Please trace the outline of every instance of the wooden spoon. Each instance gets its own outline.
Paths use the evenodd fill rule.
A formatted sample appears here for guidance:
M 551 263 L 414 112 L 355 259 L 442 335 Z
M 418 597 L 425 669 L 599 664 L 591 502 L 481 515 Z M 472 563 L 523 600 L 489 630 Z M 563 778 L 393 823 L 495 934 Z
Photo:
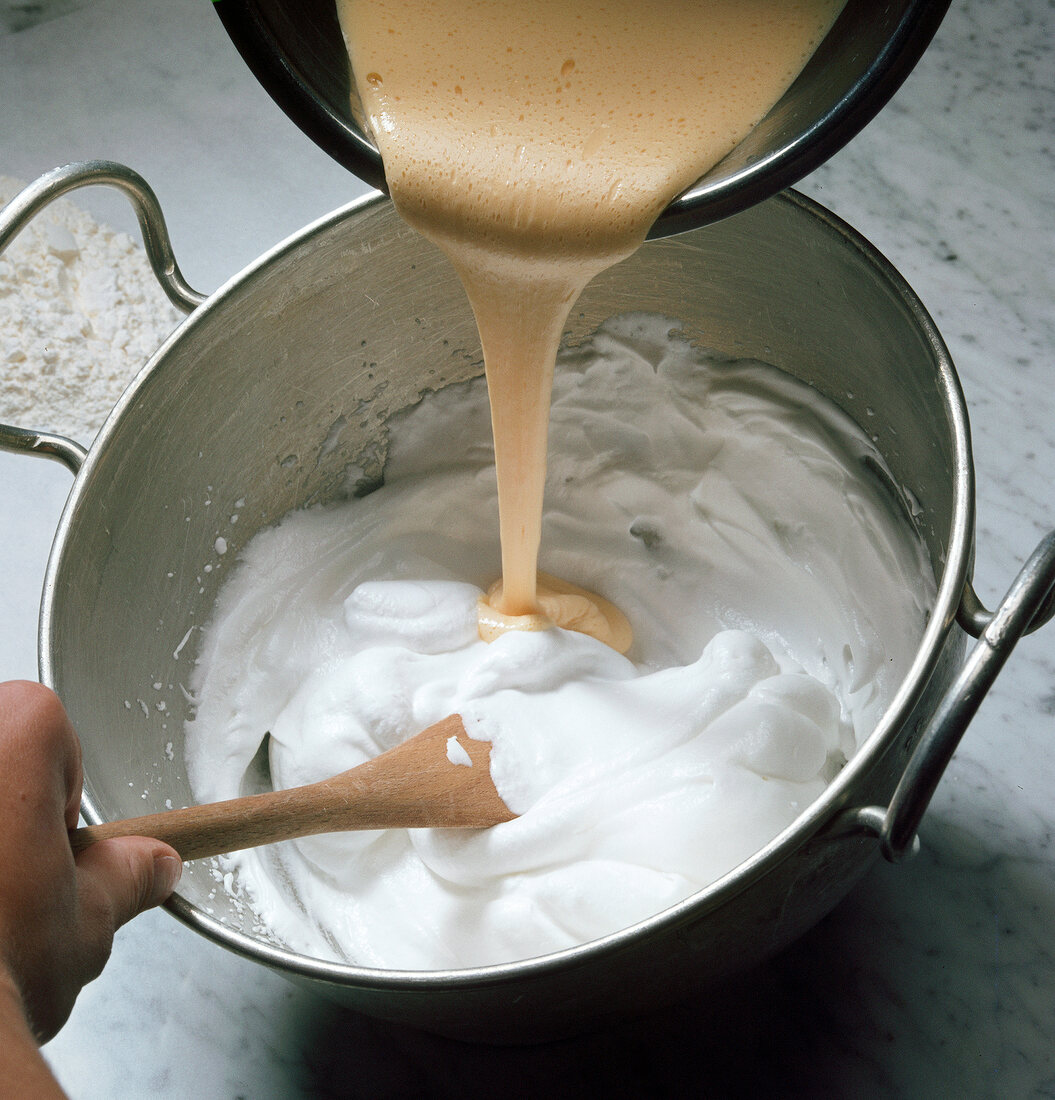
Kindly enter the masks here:
M 185 861 L 319 833 L 390 828 L 484 828 L 516 818 L 499 796 L 489 773 L 490 743 L 469 738 L 459 715 L 451 715 L 383 754 L 334 777 L 313 784 L 71 830 L 70 839 L 75 853 L 97 841 L 118 836 L 146 836 L 160 839 L 173 846 Z M 473 764 L 453 763 L 448 756 L 448 742 L 453 737 Z

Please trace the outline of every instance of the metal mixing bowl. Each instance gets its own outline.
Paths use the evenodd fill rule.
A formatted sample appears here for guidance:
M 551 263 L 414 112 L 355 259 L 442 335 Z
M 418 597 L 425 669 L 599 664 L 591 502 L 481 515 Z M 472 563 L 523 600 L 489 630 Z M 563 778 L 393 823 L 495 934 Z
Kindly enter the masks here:
M 650 235 L 665 236 L 721 219 L 792 185 L 840 149 L 868 123 L 896 91 L 928 46 L 949 5 L 948 0 L 897 0 L 879 5 L 870 0 L 848 0 L 838 20 L 794 84 L 747 138 L 661 215 Z M 383 164 L 372 138 L 353 114 L 354 89 L 334 0 L 219 0 L 214 6 L 235 45 L 261 84 L 296 124 L 337 161 L 374 187 L 385 189 Z
M 569 320 L 569 340 L 582 337 L 615 312 L 652 309 L 680 319 L 688 334 L 728 355 L 766 360 L 816 387 L 868 428 L 896 480 L 890 499 L 907 498 L 939 583 L 936 601 L 909 673 L 873 734 L 827 790 L 790 828 L 724 878 L 663 913 L 601 940 L 545 957 L 470 971 L 396 972 L 322 961 L 290 951 L 261 932 L 252 913 L 219 890 L 209 864 L 190 865 L 170 910 L 218 943 L 366 1012 L 466 1038 L 522 1041 L 568 1033 L 687 993 L 775 952 L 818 920 L 848 891 L 882 846 L 895 858 L 909 845 L 930 791 L 992 675 L 1024 628 L 1050 614 L 1050 602 L 1037 612 L 1055 579 L 1055 537 L 1046 539 L 1043 560 L 991 622 L 971 590 L 973 475 L 966 410 L 947 350 L 919 301 L 892 267 L 852 230 L 811 201 L 789 193 L 704 229 L 651 243 L 590 285 Z M 55 436 L 0 426 L 0 445 L 58 456 L 77 474 L 49 559 L 40 619 L 40 676 L 62 697 L 84 742 L 85 816 L 92 823 L 192 802 L 183 764 L 183 724 L 191 709 L 183 692 L 205 623 L 230 564 L 253 533 L 298 507 L 342 494 L 352 465 L 369 481 L 384 473 L 387 419 L 428 392 L 482 371 L 475 324 L 460 285 L 445 258 L 401 223 L 388 200 L 373 198 L 340 209 L 276 247 L 194 309 L 125 392 L 89 452 Z M 179 279 L 150 189 L 119 165 L 88 165 L 51 172 L 0 215 L 0 247 L 45 201 L 81 183 L 112 182 L 131 194 L 149 231 L 148 245 L 173 297 L 192 309 L 199 301 Z M 956 619 L 985 637 L 962 668 L 966 636 Z

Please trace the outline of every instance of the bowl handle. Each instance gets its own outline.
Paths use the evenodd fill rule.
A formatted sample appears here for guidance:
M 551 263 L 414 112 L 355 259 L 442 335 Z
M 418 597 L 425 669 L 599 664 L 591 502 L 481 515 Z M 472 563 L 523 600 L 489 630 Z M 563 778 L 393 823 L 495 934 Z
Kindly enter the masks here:
M 117 162 L 101 160 L 70 163 L 53 169 L 27 186 L 0 210 L 0 255 L 20 231 L 48 204 L 67 192 L 86 186 L 99 184 L 112 186 L 124 193 L 132 203 L 139 223 L 147 256 L 152 269 L 166 295 L 176 308 L 189 313 L 206 299 L 188 286 L 176 262 L 161 207 L 153 190 L 137 172 Z
M 891 862 L 899 862 L 918 849 L 917 830 L 937 786 L 968 725 L 1020 637 L 1048 621 L 1055 610 L 1055 531 L 1046 534 L 1019 573 L 996 611 L 990 615 L 983 607 L 968 583 L 964 600 L 977 606 L 968 608 L 967 620 L 978 625 L 977 640 L 919 742 L 887 808 L 868 806 L 846 811 L 836 819 L 833 830 L 837 835 L 862 834 L 878 837 L 883 856 Z
M 49 433 L 0 424 L 0 450 L 33 454 L 54 459 L 61 462 L 76 476 L 87 454 L 87 449 L 67 437 Z
M 188 286 L 175 260 L 164 217 L 155 193 L 139 174 L 117 162 L 98 160 L 68 164 L 49 171 L 21 191 L 0 210 L 0 256 L 10 243 L 44 207 L 65 193 L 84 186 L 100 184 L 113 186 L 124 193 L 132 202 L 141 230 L 148 261 L 167 297 L 181 311 L 190 312 L 204 301 L 205 297 Z M 86 450 L 78 444 L 62 436 L 0 424 L 0 449 L 41 455 L 61 461 L 76 475 L 86 455 Z

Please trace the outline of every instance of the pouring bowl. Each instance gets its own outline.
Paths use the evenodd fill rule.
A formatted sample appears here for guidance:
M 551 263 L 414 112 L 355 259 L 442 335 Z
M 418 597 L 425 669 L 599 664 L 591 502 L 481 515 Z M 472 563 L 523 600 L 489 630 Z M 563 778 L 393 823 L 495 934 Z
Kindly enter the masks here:
M 897 0 L 879 6 L 869 0 L 849 0 L 835 24 L 795 82 L 761 122 L 734 150 L 670 205 L 657 220 L 650 235 L 657 238 L 716 221 L 771 196 L 798 181 L 852 139 L 890 99 L 925 51 L 949 6 L 948 0 Z M 213 5 L 241 55 L 265 89 L 294 122 L 326 152 L 369 185 L 385 191 L 384 169 L 376 145 L 354 104 L 358 101 L 333 0 L 220 0 Z

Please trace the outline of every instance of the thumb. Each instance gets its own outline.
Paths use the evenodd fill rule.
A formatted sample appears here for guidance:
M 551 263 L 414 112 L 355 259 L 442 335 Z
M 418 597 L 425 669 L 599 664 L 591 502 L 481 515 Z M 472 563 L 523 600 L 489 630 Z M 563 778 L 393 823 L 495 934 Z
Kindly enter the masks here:
M 156 839 L 140 837 L 120 837 L 97 842 L 78 854 L 76 861 L 82 888 L 82 900 L 97 911 L 93 915 L 111 925 L 111 933 L 140 913 L 165 901 L 172 892 L 182 873 L 182 862 L 174 849 Z

